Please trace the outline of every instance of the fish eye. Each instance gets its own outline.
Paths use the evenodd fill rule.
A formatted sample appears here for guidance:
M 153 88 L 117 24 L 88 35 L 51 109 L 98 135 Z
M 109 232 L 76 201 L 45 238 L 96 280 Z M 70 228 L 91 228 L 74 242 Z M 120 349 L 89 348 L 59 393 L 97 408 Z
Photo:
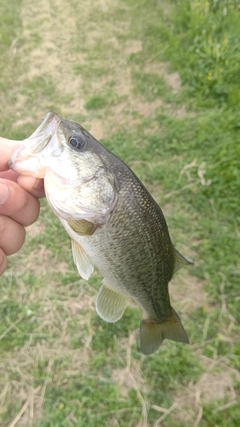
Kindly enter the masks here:
M 69 139 L 69 143 L 76 151 L 80 151 L 81 150 L 86 146 L 87 142 L 84 136 L 85 135 L 79 134 L 73 134 Z

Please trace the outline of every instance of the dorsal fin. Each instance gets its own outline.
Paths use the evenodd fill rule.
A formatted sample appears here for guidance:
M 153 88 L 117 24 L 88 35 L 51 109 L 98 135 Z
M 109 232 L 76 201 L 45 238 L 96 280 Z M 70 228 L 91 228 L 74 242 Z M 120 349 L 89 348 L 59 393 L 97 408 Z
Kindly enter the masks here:
M 175 251 L 175 258 L 174 273 L 180 269 L 185 267 L 189 265 L 193 265 L 194 263 L 190 258 L 179 253 L 177 249 L 175 248 L 174 247 Z

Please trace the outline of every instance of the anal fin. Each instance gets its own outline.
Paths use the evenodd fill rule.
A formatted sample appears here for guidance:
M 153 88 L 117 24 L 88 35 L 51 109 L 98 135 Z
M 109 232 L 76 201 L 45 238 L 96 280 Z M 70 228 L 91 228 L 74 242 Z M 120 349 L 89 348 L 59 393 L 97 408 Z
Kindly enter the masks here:
M 79 273 L 82 278 L 86 280 L 88 280 L 91 274 L 93 273 L 94 267 L 92 263 L 90 258 L 79 244 L 73 240 L 72 241 L 72 248 L 73 258 L 76 265 Z
M 105 284 L 103 284 L 100 289 L 99 293 L 96 300 L 96 310 L 99 316 L 104 320 L 111 323 L 115 322 L 121 318 L 124 312 L 128 302 L 128 297 L 114 290 L 113 288 L 109 287 Z
M 140 348 L 143 354 L 148 355 L 156 351 L 159 347 L 164 339 L 168 339 L 179 342 L 189 343 L 189 339 L 186 332 L 183 327 L 181 323 L 180 319 L 175 310 L 171 309 L 171 313 L 169 317 L 166 321 L 159 323 L 150 319 L 143 319 L 141 323 L 140 330 Z

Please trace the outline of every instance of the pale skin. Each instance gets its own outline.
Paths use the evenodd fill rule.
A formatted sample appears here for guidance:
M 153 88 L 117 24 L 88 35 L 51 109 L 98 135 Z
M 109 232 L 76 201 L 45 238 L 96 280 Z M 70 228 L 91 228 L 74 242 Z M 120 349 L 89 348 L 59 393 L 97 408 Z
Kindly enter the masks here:
M 9 169 L 8 162 L 12 154 L 20 143 L 0 137 L 0 275 L 4 274 L 8 261 L 7 257 L 19 251 L 23 244 L 25 239 L 25 227 L 35 222 L 39 215 L 40 208 L 39 199 L 45 195 L 44 191 L 43 180 L 34 177 L 22 176 Z

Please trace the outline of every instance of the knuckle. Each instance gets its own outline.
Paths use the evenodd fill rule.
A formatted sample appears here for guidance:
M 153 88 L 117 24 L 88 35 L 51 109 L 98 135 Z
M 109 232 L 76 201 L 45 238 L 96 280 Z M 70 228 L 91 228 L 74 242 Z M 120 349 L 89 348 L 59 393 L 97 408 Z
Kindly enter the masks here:
M 18 216 L 21 216 L 21 223 L 26 226 L 31 224 L 36 221 L 39 215 L 40 205 L 38 199 L 28 193 L 26 192 L 28 191 L 23 191 L 22 194 L 20 205 L 18 211 Z
M 5 238 L 5 235 L 7 227 L 7 217 L 3 215 L 0 215 L 0 232 L 1 240 Z
M 21 194 L 21 200 L 20 204 L 19 211 L 23 212 L 23 211 L 25 212 L 29 206 L 30 196 L 26 191 L 22 191 Z

